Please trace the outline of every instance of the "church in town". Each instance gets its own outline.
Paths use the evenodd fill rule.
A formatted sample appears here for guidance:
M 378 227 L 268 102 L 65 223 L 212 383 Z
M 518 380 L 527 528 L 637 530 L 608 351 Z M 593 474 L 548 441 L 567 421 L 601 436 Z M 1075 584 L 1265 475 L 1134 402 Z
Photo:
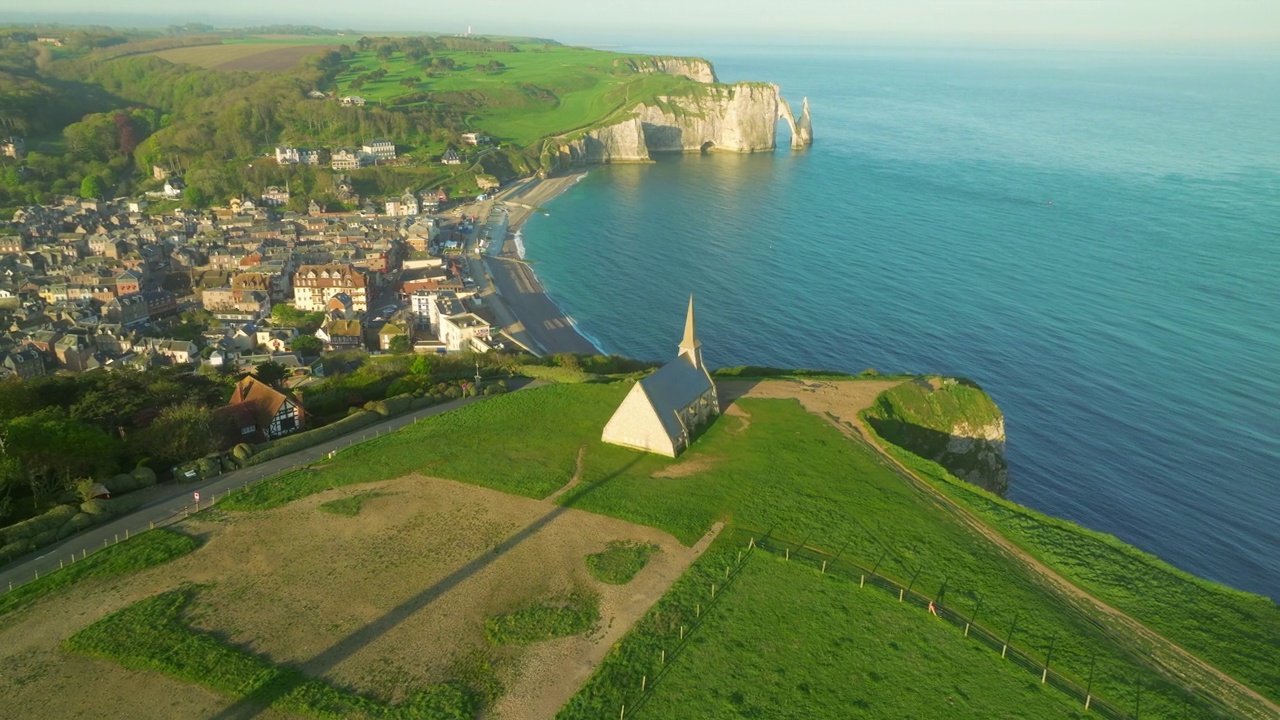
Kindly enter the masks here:
M 689 302 L 683 339 L 676 359 L 636 383 L 605 426 L 602 437 L 605 442 L 672 457 L 676 456 L 687 447 L 696 431 L 708 424 L 719 412 L 719 403 L 715 385 L 703 362 L 701 344 L 697 336 L 692 295 Z

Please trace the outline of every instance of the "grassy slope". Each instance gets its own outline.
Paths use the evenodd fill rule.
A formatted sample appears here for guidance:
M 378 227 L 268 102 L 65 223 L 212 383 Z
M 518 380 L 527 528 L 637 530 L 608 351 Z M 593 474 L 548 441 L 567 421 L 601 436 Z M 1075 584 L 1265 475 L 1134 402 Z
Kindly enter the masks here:
M 472 127 L 525 147 L 540 139 L 590 126 L 616 111 L 633 105 L 641 98 L 692 89 L 699 84 L 683 78 L 657 74 L 636 74 L 614 67 L 614 61 L 632 56 L 590 49 L 556 46 L 524 46 L 521 53 L 448 52 L 433 57 L 451 57 L 460 69 L 427 79 L 421 67 L 397 53 L 385 65 L 370 52 L 358 53 L 335 82 L 340 95 L 357 94 L 373 102 L 386 103 L 412 92 L 435 93 L 437 100 L 459 107 L 474 103 L 467 111 Z M 358 91 L 350 90 L 350 82 L 360 75 L 384 67 L 388 73 L 382 81 L 367 83 Z M 496 60 L 508 66 L 492 75 L 475 71 L 474 65 Z M 412 91 L 399 83 L 406 76 L 424 81 L 419 88 Z
M 956 479 L 940 466 L 889 445 L 896 457 L 1047 565 L 1108 604 L 1112 605 L 1271 699 L 1280 701 L 1280 609 L 1271 599 L 1236 590 L 1193 576 L 1110 536 L 1028 509 Z
M 1039 654 L 1056 638 L 1054 665 L 1082 682 L 1095 652 L 1098 661 L 1094 692 L 1121 704 L 1134 697 L 1134 678 L 1143 683 L 1143 712 L 1210 716 L 1202 707 L 1184 707 L 1184 694 L 1142 664 L 1125 639 L 1112 636 L 986 540 L 961 525 L 943 508 L 913 491 L 872 452 L 848 441 L 834 428 L 788 401 L 742 400 L 739 405 L 752 415 L 748 429 L 736 418 L 722 418 L 677 462 L 600 443 L 599 431 L 628 388 L 624 385 L 555 385 L 503 396 L 437 417 L 343 453 L 312 471 L 261 483 L 250 492 L 228 500 L 223 509 L 270 507 L 337 485 L 378 480 L 415 472 L 452 478 L 531 497 L 543 497 L 571 477 L 578 447 L 587 447 L 582 484 L 560 501 L 578 508 L 661 528 L 691 543 L 718 518 L 757 528 L 777 527 L 779 533 L 871 563 L 884 554 L 881 572 L 905 581 L 918 572 L 915 588 L 934 594 L 947 582 L 945 604 L 967 613 L 983 598 L 978 622 L 1003 630 L 1018 616 L 1014 644 Z M 685 478 L 652 479 L 650 474 L 675 462 L 699 463 L 704 469 Z M 795 609 L 782 597 L 777 597 L 779 623 Z
M 119 576 L 162 564 L 194 551 L 201 544 L 196 539 L 167 530 L 161 529 L 147 532 L 129 541 L 106 548 L 63 569 L 21 586 L 0 596 L 0 616 L 86 579 Z
M 1058 718 L 1082 716 L 1081 709 L 1064 695 L 1041 685 L 1035 678 L 1011 669 L 991 650 L 966 639 L 953 628 L 913 606 L 895 603 L 889 595 L 858 588 L 857 583 L 821 575 L 810 568 L 761 553 L 751 558 L 679 659 L 638 714 L 645 718 L 833 718 L 837 717 Z M 778 612 L 788 605 L 794 610 L 780 618 Z M 727 668 L 722 672 L 707 672 L 707 668 Z

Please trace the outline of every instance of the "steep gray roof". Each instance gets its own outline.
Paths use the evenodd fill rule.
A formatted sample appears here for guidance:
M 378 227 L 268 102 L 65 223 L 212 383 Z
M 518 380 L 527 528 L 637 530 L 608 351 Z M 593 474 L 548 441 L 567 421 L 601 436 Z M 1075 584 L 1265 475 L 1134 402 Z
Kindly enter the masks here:
M 701 395 L 711 389 L 711 384 L 705 372 L 695 367 L 688 355 L 681 355 L 675 360 L 641 380 L 640 384 L 649 398 L 669 437 L 675 438 L 680 435 L 682 428 L 676 416 L 677 412 L 689 406 Z

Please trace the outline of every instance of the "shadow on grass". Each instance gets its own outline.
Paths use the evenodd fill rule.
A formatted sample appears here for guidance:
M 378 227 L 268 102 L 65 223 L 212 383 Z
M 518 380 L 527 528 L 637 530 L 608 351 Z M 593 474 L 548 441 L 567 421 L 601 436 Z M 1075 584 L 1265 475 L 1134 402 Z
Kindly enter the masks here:
M 638 456 L 621 468 L 599 481 L 581 486 L 567 499 L 483 555 L 472 560 L 413 597 L 405 601 L 376 620 L 356 630 L 308 662 L 308 676 L 317 677 L 329 672 L 341 663 L 395 628 L 409 618 L 528 539 L 575 506 L 580 500 L 612 480 L 624 474 L 642 458 Z M 296 682 L 274 684 L 240 699 L 213 717 L 213 720 L 244 720 L 255 717 L 264 710 L 302 685 L 309 678 L 299 675 Z

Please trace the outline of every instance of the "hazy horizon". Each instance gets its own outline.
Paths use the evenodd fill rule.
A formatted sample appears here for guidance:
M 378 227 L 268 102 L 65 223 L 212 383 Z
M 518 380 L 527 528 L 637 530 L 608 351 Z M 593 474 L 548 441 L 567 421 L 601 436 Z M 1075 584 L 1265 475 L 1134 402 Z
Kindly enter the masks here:
M 223 0 L 213 12 L 197 4 L 160 0 L 132 0 L 127 11 L 107 12 L 87 0 L 46 0 L 38 12 L 9 0 L 0 0 L 0 10 L 14 23 L 106 24 L 121 27 L 149 27 L 198 22 L 223 27 L 275 24 L 313 25 L 370 32 L 462 32 L 547 37 L 580 45 L 642 40 L 767 42 L 784 45 L 789 41 L 943 45 L 1050 46 L 1170 48 L 1193 46 L 1233 49 L 1280 47 L 1280 2 L 1253 0 L 903 0 L 890 5 L 872 0 L 769 0 L 739 0 L 733 3 L 649 0 L 641 14 L 619 0 L 602 0 L 589 4 L 573 0 L 541 0 L 536 3 L 499 0 L 468 6 L 429 8 L 408 0 L 371 0 L 355 10 L 342 6 L 321 8 L 302 0 L 278 0 L 268 11 L 252 0 Z

